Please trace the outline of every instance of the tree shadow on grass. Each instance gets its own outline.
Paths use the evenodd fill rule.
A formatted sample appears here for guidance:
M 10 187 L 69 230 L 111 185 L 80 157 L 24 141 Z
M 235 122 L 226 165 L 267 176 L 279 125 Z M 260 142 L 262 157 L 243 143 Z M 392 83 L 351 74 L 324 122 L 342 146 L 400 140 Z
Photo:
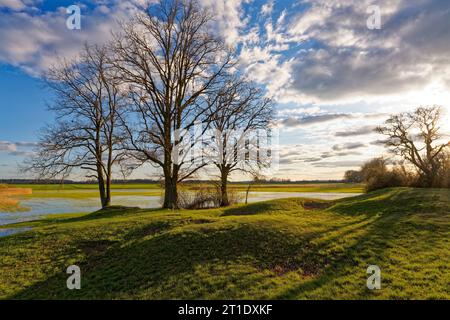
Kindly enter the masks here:
M 281 213 L 287 213 L 300 212 L 304 210 L 304 204 L 306 200 L 308 203 L 312 203 L 312 200 L 308 200 L 301 198 L 285 198 L 283 199 L 271 200 L 259 202 L 252 203 L 245 205 L 241 205 L 224 209 L 222 216 L 254 215 L 262 214 Z M 327 201 L 322 201 L 318 200 L 313 202 L 322 203 L 327 203 Z
M 11 297 L 13 299 L 85 299 L 105 299 L 129 297 L 142 297 L 143 292 L 149 292 L 147 297 L 159 299 L 165 298 L 176 299 L 195 299 L 213 296 L 219 297 L 241 297 L 254 287 L 264 283 L 264 279 L 294 271 L 310 276 L 317 274 L 329 263 L 329 259 L 322 249 L 328 242 L 315 242 L 322 234 L 307 232 L 297 235 L 249 224 L 242 224 L 235 226 L 224 226 L 202 220 L 193 227 L 191 222 L 188 230 L 174 232 L 169 224 L 153 223 L 138 230 L 134 230 L 124 237 L 128 239 L 127 244 L 101 241 L 93 243 L 81 242 L 78 247 L 87 253 L 87 259 L 79 263 L 82 275 L 82 290 L 68 290 L 65 283 L 68 276 L 63 270 L 58 274 L 27 288 Z M 215 273 L 228 274 L 219 281 L 215 281 Z M 225 289 L 231 281 L 235 281 L 233 289 Z M 228 271 L 238 266 L 244 266 L 242 270 Z M 350 232 L 354 222 L 345 224 Z M 99 250 L 90 250 L 91 246 Z M 158 293 L 152 294 L 153 289 Z M 327 230 L 332 231 L 340 227 Z
M 276 296 L 275 299 L 303 299 L 309 296 L 320 297 L 328 299 L 339 299 L 344 296 L 354 299 L 370 299 L 378 297 L 381 292 L 367 289 L 366 284 L 368 275 L 366 271 L 369 265 L 378 265 L 383 270 L 395 263 L 387 252 L 398 245 L 402 246 L 402 241 L 406 238 L 413 237 L 414 245 L 412 255 L 429 251 L 439 239 L 435 233 L 443 228 L 430 225 L 420 229 L 420 237 L 415 234 L 416 226 L 408 220 L 412 214 L 394 214 L 375 217 L 368 227 L 365 233 L 361 235 L 355 243 L 344 250 L 339 256 L 335 257 L 334 262 L 328 265 L 319 276 L 297 285 L 292 286 Z M 392 297 L 402 292 L 396 292 L 395 283 L 390 282 L 397 276 L 405 276 L 398 270 L 391 274 L 388 282 L 383 282 L 384 290 L 389 290 Z M 348 277 L 355 274 L 357 277 Z M 352 279 L 354 283 L 348 283 Z
M 11 297 L 15 299 L 33 298 L 64 299 L 95 299 L 128 298 L 179 299 L 260 297 L 273 282 L 277 277 L 295 273 L 305 277 L 300 284 L 282 284 L 269 298 L 292 299 L 313 297 L 330 298 L 374 298 L 380 294 L 366 288 L 366 268 L 373 263 L 383 268 L 394 263 L 389 253 L 393 247 L 407 244 L 404 249 L 417 251 L 408 254 L 422 253 L 431 249 L 447 225 L 431 223 L 441 218 L 444 208 L 430 215 L 431 204 L 422 207 L 421 203 L 431 200 L 427 194 L 412 194 L 400 188 L 386 195 L 367 197 L 365 207 L 346 199 L 327 209 L 340 215 L 351 216 L 347 222 L 329 226 L 323 233 L 304 231 L 297 233 L 284 232 L 273 220 L 273 225 L 262 227 L 257 220 L 238 218 L 231 223 L 225 223 L 226 218 L 212 221 L 189 222 L 185 225 L 161 223 L 151 223 L 130 231 L 124 238 L 125 242 L 111 243 L 99 242 L 98 249 L 87 253 L 86 259 L 79 262 L 82 272 L 82 290 L 69 291 L 65 285 L 67 276 L 64 269 L 58 274 L 24 289 Z M 396 293 L 391 289 L 395 284 L 382 282 L 388 292 Z M 417 217 L 428 213 L 430 224 Z M 419 207 L 411 201 L 412 195 L 419 203 Z M 405 277 L 396 269 L 396 277 Z M 386 206 L 392 209 L 383 211 Z M 233 288 L 225 288 L 231 284 Z

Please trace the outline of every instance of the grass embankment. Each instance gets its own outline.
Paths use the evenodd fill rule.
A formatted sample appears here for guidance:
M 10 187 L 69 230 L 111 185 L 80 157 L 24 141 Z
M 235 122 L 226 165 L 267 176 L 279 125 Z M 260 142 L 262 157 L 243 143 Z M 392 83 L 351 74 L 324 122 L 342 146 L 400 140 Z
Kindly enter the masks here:
M 6 185 L 0 184 L 0 212 L 16 212 L 26 210 L 26 208 L 20 207 L 19 201 L 18 197 L 26 195 L 31 195 L 32 190 L 28 188 L 20 188 L 10 187 Z
M 267 184 L 256 184 L 251 187 L 251 192 L 308 192 L 329 193 L 333 192 L 342 193 L 364 193 L 364 186 L 361 184 L 339 183 L 287 184 L 265 183 Z M 94 184 L 68 184 L 64 185 L 50 184 L 45 185 L 41 184 L 28 184 L 26 185 L 17 185 L 17 187 L 28 188 L 32 189 L 33 193 L 28 197 L 35 198 L 66 198 L 77 199 L 94 198 L 98 197 L 98 187 Z M 160 196 L 163 192 L 160 185 L 156 184 L 112 184 L 112 196 Z M 229 187 L 237 191 L 245 192 L 247 188 L 247 184 L 231 183 Z M 203 187 L 205 184 L 186 184 L 182 187 L 189 190 L 195 190 Z
M 285 184 L 268 183 L 266 184 L 256 184 L 251 187 L 251 191 L 262 192 L 306 192 L 329 193 L 364 193 L 364 184 L 346 183 L 311 183 L 301 184 L 303 183 Z M 236 190 L 243 191 L 247 190 L 247 185 L 237 184 L 231 184 L 231 188 L 235 188 Z
M 0 298 L 93 298 L 118 299 L 127 298 L 150 299 L 176 298 L 197 299 L 224 299 L 233 298 L 264 299 L 268 298 L 281 299 L 378 299 L 431 298 L 450 299 L 450 190 L 425 190 L 401 188 L 385 190 L 333 202 L 298 199 L 287 199 L 257 203 L 225 209 L 194 211 L 144 210 L 116 208 L 91 214 L 33 222 L 34 230 L 0 239 Z M 65 285 L 67 277 L 65 270 L 71 264 L 80 265 L 82 274 L 82 290 L 68 290 Z M 366 268 L 373 263 L 381 268 L 382 290 L 368 290 L 366 286 Z

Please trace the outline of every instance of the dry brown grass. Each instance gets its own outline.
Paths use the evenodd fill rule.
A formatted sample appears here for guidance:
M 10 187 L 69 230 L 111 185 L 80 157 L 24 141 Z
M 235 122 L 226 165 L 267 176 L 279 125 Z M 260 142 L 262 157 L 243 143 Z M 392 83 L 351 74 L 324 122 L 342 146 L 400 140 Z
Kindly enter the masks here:
M 20 209 L 18 196 L 27 195 L 32 194 L 32 188 L 15 188 L 17 187 L 12 188 L 5 185 L 0 185 L 0 211 L 12 212 L 21 210 Z

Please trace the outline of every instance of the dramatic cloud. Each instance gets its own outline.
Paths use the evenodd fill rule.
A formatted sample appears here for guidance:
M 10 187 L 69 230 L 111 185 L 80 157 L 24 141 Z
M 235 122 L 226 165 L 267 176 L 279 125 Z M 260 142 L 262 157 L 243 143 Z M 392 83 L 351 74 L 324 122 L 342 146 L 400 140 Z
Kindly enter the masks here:
M 443 10 L 443 2 L 439 0 L 406 1 L 376 1 L 381 10 L 382 25 L 381 30 L 369 30 L 366 26 L 368 6 L 375 3 L 367 0 L 341 1 L 317 0 L 319 1 L 307 1 L 310 5 L 308 9 L 298 15 L 291 24 L 290 35 L 305 42 L 314 41 L 315 45 L 307 50 L 301 50 L 292 66 L 294 78 L 290 90 L 304 96 L 308 96 L 322 100 L 331 100 L 391 94 L 419 89 L 433 81 L 444 81 L 448 79 L 450 58 L 450 10 Z
M 132 13 L 134 8 L 131 2 L 125 1 L 117 4 L 105 11 L 101 5 L 90 11 L 82 7 L 81 30 L 69 30 L 66 26 L 66 20 L 68 16 L 64 7 L 52 12 L 37 12 L 28 9 L 24 11 L 14 12 L 0 12 L 0 38 L 2 42 L 0 49 L 0 60 L 9 64 L 20 67 L 32 74 L 39 74 L 55 62 L 58 57 L 72 58 L 76 56 L 85 42 L 102 44 L 110 38 L 111 30 L 117 30 L 117 19 L 126 20 Z
M 373 134 L 376 127 L 377 126 L 364 126 L 362 127 L 357 129 L 345 131 L 342 131 L 336 132 L 335 136 L 338 137 L 345 137 L 358 136 L 362 135 Z
M 326 122 L 342 119 L 348 119 L 353 117 L 352 115 L 348 114 L 323 114 L 325 115 L 304 116 L 306 117 L 299 118 L 289 117 L 281 121 L 281 124 L 287 127 L 296 127 L 304 125 L 308 125 Z
M 365 161 L 349 160 L 347 161 L 340 161 L 320 162 L 311 164 L 315 167 L 324 168 L 331 168 L 344 167 L 342 168 L 356 167 L 361 166 L 364 162 Z
M 442 9 L 443 5 L 441 0 L 399 1 L 381 0 L 375 3 L 371 0 L 303 0 L 297 5 L 286 5 L 286 9 L 278 13 L 278 19 L 272 20 L 275 11 L 270 1 L 261 8 L 261 16 L 267 18 L 263 23 L 249 26 L 242 33 L 240 39 L 243 43 L 241 61 L 250 79 L 266 84 L 269 95 L 281 102 L 307 103 L 312 102 L 340 102 L 378 99 L 390 96 L 397 97 L 405 93 L 414 93 L 432 84 L 446 88 L 450 88 L 450 11 Z M 367 27 L 368 7 L 374 4 L 380 6 L 382 26 L 380 30 L 371 30 Z
M 380 146 L 384 146 L 387 142 L 387 140 L 383 139 L 378 139 L 370 142 L 371 145 Z
M 22 141 L 20 142 L 15 142 L 14 144 L 19 147 L 33 147 L 37 146 L 37 143 L 35 142 L 28 142 Z
M 33 154 L 30 150 L 22 150 L 33 147 L 37 144 L 33 142 L 16 142 L 4 141 L 0 141 L 0 153 L 4 152 L 10 155 L 17 156 L 27 156 Z
M 365 147 L 367 146 L 363 143 L 358 142 L 354 142 L 352 143 L 338 144 L 333 146 L 332 148 L 334 151 L 349 150 L 357 149 L 360 148 Z
M 33 156 L 35 153 L 32 151 L 26 151 L 20 150 L 22 151 L 14 151 L 9 153 L 9 155 L 22 157 L 26 157 Z
M 7 141 L 0 141 L 0 152 L 12 152 L 17 150 L 17 148 L 15 144 Z
M 26 6 L 25 2 L 29 3 L 31 1 L 12 0 L 0 0 L 0 9 L 3 8 L 7 8 L 13 10 L 21 10 L 25 8 Z
M 223 37 L 229 45 L 234 46 L 238 44 L 240 31 L 245 25 L 246 22 L 242 8 L 242 4 L 246 0 L 199 0 L 200 4 L 211 10 L 216 17 L 213 26 L 217 33 Z
M 118 21 L 127 21 L 141 8 L 157 1 L 134 0 L 122 1 L 118 0 L 100 1 L 90 8 L 81 4 L 81 30 L 69 30 L 66 26 L 66 20 L 69 16 L 66 11 L 66 7 L 60 7 L 54 11 L 42 11 L 29 5 L 31 1 L 5 0 L 0 0 L 0 7 L 6 7 L 14 11 L 6 12 L 0 10 L 0 38 L 2 42 L 0 49 L 0 61 L 8 63 L 22 68 L 31 74 L 36 75 L 44 71 L 60 57 L 70 58 L 76 56 L 85 42 L 100 44 L 108 41 L 111 37 L 111 32 L 119 31 Z M 217 16 L 211 27 L 231 45 L 237 45 L 239 41 L 239 31 L 246 24 L 241 7 L 242 0 L 202 0 L 198 2 Z

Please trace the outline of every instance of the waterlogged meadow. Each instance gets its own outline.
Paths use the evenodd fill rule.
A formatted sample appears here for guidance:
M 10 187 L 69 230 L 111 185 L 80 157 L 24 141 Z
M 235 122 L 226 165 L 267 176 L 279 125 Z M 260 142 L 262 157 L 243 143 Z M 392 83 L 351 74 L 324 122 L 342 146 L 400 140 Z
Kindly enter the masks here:
M 47 215 L 77 213 L 86 213 L 95 211 L 101 208 L 98 198 L 98 192 L 96 185 L 84 184 L 70 184 L 68 185 L 26 185 L 3 187 L 0 192 L 0 225 L 5 225 L 13 223 L 38 219 Z M 303 197 L 332 200 L 358 194 L 363 191 L 361 185 L 345 184 L 259 184 L 252 187 L 249 195 L 248 202 L 254 202 L 292 197 Z M 158 184 L 116 184 L 112 191 L 113 204 L 127 207 L 160 208 L 163 191 Z M 229 187 L 240 194 L 240 200 L 244 201 L 247 184 L 233 184 Z M 203 185 L 193 184 L 184 187 L 194 192 Z M 1 198 L 2 190 L 5 196 Z

